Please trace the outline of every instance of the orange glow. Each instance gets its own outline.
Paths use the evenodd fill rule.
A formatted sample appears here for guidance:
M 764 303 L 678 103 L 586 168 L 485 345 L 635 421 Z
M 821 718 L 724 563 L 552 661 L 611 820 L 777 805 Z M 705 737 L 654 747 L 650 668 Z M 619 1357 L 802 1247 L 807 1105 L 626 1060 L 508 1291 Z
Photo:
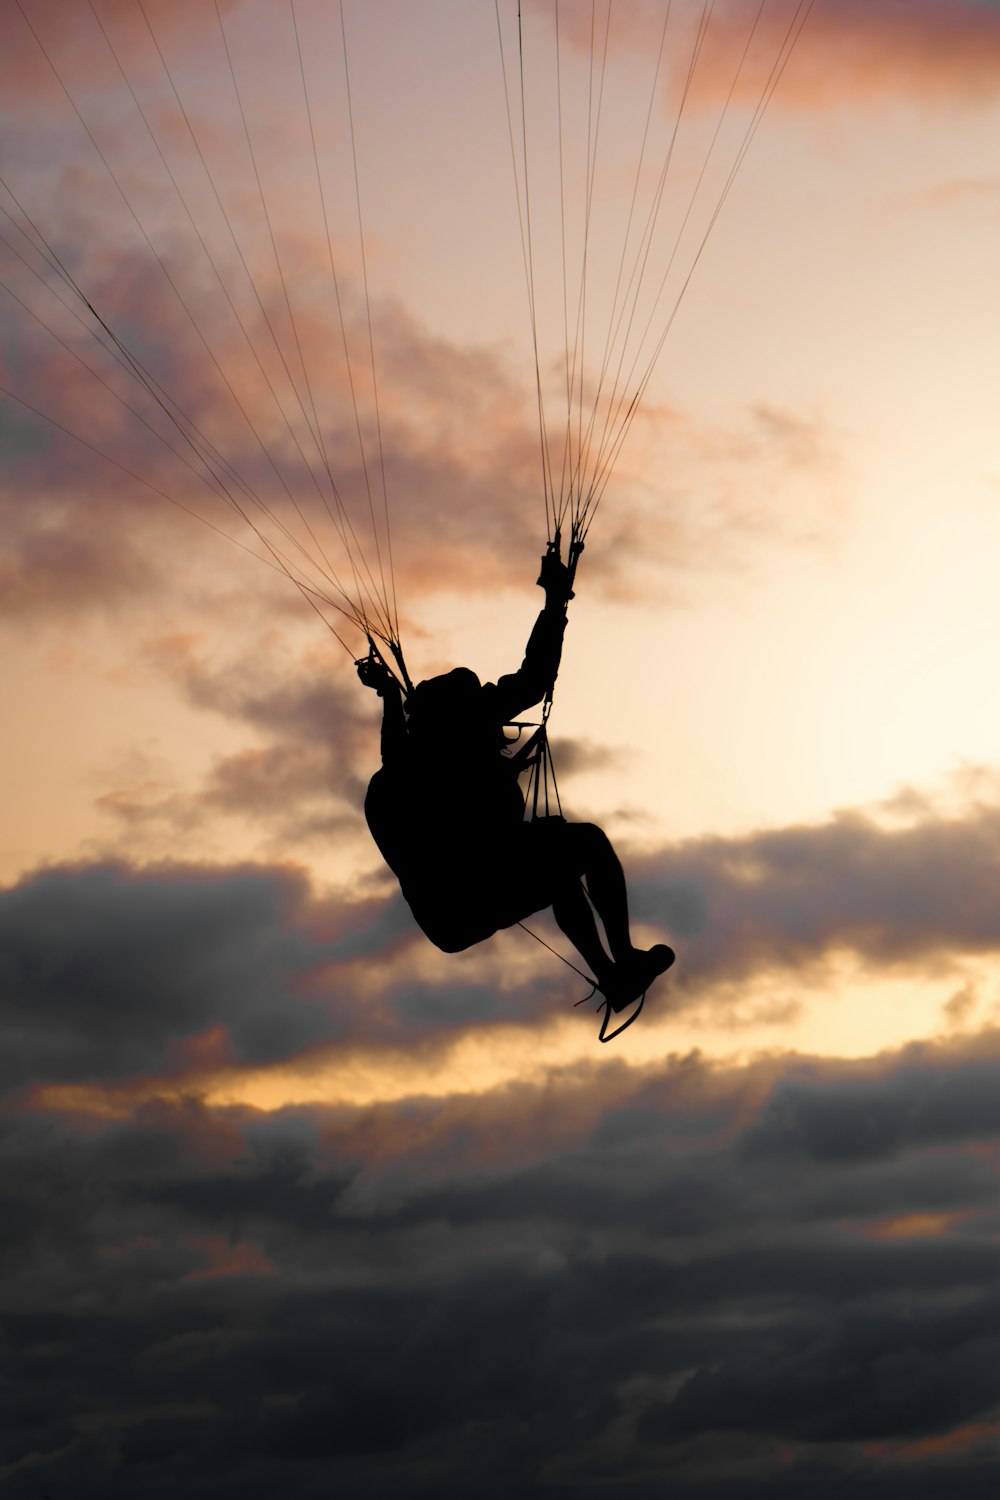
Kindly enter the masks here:
M 969 1212 L 917 1212 L 877 1221 L 868 1226 L 865 1232 L 869 1237 L 881 1240 L 929 1239 L 940 1237 L 949 1233 L 955 1224 L 970 1217 Z
M 204 1267 L 187 1274 L 186 1280 L 195 1281 L 228 1276 L 258 1276 L 275 1274 L 276 1268 L 259 1247 L 251 1242 L 241 1241 L 231 1243 L 222 1236 L 187 1236 L 184 1243 L 204 1254 L 209 1263 Z
M 917 979 L 909 975 L 873 976 L 848 955 L 837 955 L 810 973 L 760 973 L 738 986 L 724 982 L 683 998 L 685 1011 L 675 1015 L 671 1008 L 682 995 L 683 977 L 670 978 L 650 996 L 640 1024 L 608 1049 L 596 1046 L 597 1017 L 593 1008 L 572 1009 L 576 992 L 569 989 L 519 1023 L 481 1023 L 441 1032 L 418 1043 L 379 1046 L 343 1040 L 321 1044 L 281 1062 L 253 1068 L 232 1061 L 226 1032 L 218 1026 L 188 1041 L 179 1068 L 108 1084 L 96 1082 L 41 1085 L 25 1096 L 22 1107 L 109 1121 L 127 1118 L 155 1101 L 175 1108 L 192 1099 L 211 1109 L 246 1108 L 268 1112 L 290 1107 L 364 1107 L 416 1097 L 441 1099 L 492 1094 L 516 1084 L 535 1085 L 558 1071 L 597 1066 L 639 1070 L 693 1055 L 718 1066 L 741 1066 L 789 1052 L 818 1057 L 860 1058 L 887 1055 L 916 1035 L 942 1038 L 950 1033 L 941 1020 L 946 999 L 955 987 L 953 972 Z M 878 1238 L 914 1238 L 946 1233 L 956 1216 L 917 1213 L 877 1223 L 863 1232 Z M 501 986 L 505 958 L 508 976 L 527 960 L 516 941 L 501 938 L 485 960 L 492 981 Z M 374 998 L 403 960 L 390 956 L 359 976 Z M 456 961 L 435 953 L 429 946 L 418 970 L 424 978 Z
M 921 1439 L 908 1444 L 878 1443 L 866 1445 L 864 1452 L 873 1457 L 886 1457 L 905 1462 L 959 1452 L 980 1443 L 1000 1436 L 1000 1422 L 966 1424 L 949 1432 Z

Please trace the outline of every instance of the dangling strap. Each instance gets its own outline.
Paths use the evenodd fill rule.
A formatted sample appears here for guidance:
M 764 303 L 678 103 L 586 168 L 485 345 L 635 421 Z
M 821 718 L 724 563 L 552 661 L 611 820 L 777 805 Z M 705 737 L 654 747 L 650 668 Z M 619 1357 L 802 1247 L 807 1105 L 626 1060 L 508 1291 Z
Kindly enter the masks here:
M 638 1017 L 642 1010 L 645 999 L 646 991 L 643 991 L 635 1008 L 627 1019 L 610 1032 L 607 1030 L 612 1013 L 611 1001 L 604 1001 L 604 1013 L 599 1034 L 599 1041 L 603 1043 L 612 1041 L 628 1028 Z
M 598 1038 L 601 1043 L 610 1042 L 620 1035 L 637 1019 L 642 1010 L 647 992 L 643 991 L 634 1009 L 627 1019 L 609 1033 L 607 1029 L 613 1013 L 611 1001 L 603 996 L 597 1008 L 604 1011 Z M 592 999 L 594 994 L 599 992 L 596 982 L 591 991 L 573 1005 L 578 1006 Z

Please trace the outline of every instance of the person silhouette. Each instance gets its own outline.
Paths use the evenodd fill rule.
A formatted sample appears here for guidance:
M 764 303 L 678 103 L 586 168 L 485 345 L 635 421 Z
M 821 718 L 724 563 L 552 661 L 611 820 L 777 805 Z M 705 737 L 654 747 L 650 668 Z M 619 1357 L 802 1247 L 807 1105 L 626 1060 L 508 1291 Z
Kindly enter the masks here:
M 525 803 L 517 778 L 524 762 L 509 754 L 504 729 L 516 716 L 545 698 L 554 686 L 560 663 L 573 577 L 554 547 L 543 558 L 539 582 L 546 600 L 531 632 L 520 669 L 486 684 L 464 666 L 418 683 L 408 694 L 374 652 L 357 663 L 359 678 L 383 699 L 381 742 L 382 768 L 370 779 L 364 811 L 373 839 L 396 878 L 415 920 L 432 943 L 445 952 L 460 952 L 550 906 L 559 927 L 588 965 L 607 1006 L 618 1013 L 643 996 L 653 980 L 674 962 L 674 952 L 663 943 L 644 951 L 632 944 L 625 874 L 609 839 L 600 827 L 552 815 L 525 820 Z M 595 920 L 595 910 L 604 930 L 606 948 Z

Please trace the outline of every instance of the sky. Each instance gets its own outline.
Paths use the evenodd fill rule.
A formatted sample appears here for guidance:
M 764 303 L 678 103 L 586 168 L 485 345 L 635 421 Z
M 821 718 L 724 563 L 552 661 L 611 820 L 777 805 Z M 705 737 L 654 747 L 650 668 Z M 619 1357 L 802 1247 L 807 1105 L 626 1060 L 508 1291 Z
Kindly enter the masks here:
M 976 0 L 719 0 L 533 0 L 522 7 L 523 114 L 515 7 L 507 0 L 225 0 L 218 10 L 194 0 L 0 0 L 0 583 L 4 814 L 0 824 L 0 1181 L 3 1224 L 0 1494 L 11 1497 L 328 1495 L 658 1497 L 993 1496 L 1000 1472 L 1000 983 L 1000 737 L 995 706 L 1000 508 L 995 409 L 1000 328 L 1000 6 Z M 365 635 L 341 610 L 393 608 L 414 680 L 462 663 L 487 680 L 516 667 L 542 597 L 533 585 L 547 537 L 538 390 L 559 486 L 568 326 L 575 429 L 642 387 L 580 560 L 551 727 L 565 814 L 604 826 L 624 859 L 637 938 L 678 952 L 633 1029 L 606 1048 L 579 977 L 517 930 L 458 956 L 437 952 L 417 929 L 363 823 L 364 788 L 379 763 L 379 705 L 353 671 Z

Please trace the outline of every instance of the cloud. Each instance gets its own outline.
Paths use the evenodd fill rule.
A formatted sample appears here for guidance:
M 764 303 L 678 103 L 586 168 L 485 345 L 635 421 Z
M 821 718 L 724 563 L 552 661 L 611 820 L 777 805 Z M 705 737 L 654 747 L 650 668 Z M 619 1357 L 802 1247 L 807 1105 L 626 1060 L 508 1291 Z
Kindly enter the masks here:
M 134 1072 L 183 1069 L 185 1044 L 221 1026 L 235 1054 L 261 1059 L 289 1044 L 293 1048 L 337 1031 L 334 1018 L 307 1006 L 282 1007 L 281 996 L 331 949 L 294 924 L 307 898 L 304 879 L 289 872 L 237 871 L 221 882 L 193 869 L 137 876 L 120 867 L 46 871 L 4 894 L 2 902 L 3 1006 L 5 1032 L 12 1043 L 0 1072 L 8 1088 L 18 1076 L 24 1081 L 121 1078 Z
M 53 867 L 0 892 L 0 1017 L 10 1045 L 0 1063 L 0 1089 L 89 1091 L 98 1103 L 157 1091 L 206 1093 L 225 1079 L 285 1063 L 307 1076 L 322 1064 L 402 1067 L 400 1059 L 421 1051 L 431 1069 L 473 1028 L 491 1025 L 499 1036 L 516 1031 L 547 1005 L 552 969 L 529 954 L 498 984 L 502 962 L 489 952 L 449 964 L 421 937 L 397 890 L 318 896 L 303 873 L 286 866 L 249 865 L 231 868 L 173 864 L 137 869 L 111 862 L 102 865 Z
M 106 293 L 91 283 L 89 294 L 165 391 L 180 402 L 182 426 L 197 411 L 197 427 L 221 458 L 211 460 L 233 503 L 209 491 L 201 463 L 143 390 L 114 370 L 94 339 L 76 327 L 63 335 L 112 386 L 111 391 L 23 314 L 11 323 L 3 385 L 92 447 L 84 448 L 12 402 L 4 414 L 16 437 L 0 502 L 11 523 L 6 532 L 9 574 L 24 583 L 4 593 L 7 614 L 55 615 L 162 586 L 163 561 L 178 557 L 184 537 L 192 550 L 227 561 L 226 545 L 167 507 L 171 501 L 341 604 L 359 598 L 370 613 L 390 584 L 389 557 L 402 600 L 447 586 L 481 588 L 518 582 L 544 540 L 528 393 L 493 352 L 461 347 L 434 337 L 396 303 L 377 305 L 381 366 L 380 417 L 392 540 L 390 550 L 382 507 L 382 476 L 371 411 L 364 415 L 364 458 L 352 420 L 348 376 L 329 306 L 311 306 L 309 316 L 321 351 L 314 367 L 323 378 L 325 438 L 321 454 L 286 380 L 274 377 L 285 425 L 224 305 L 209 298 L 195 312 L 211 343 L 211 357 L 199 342 L 157 267 L 137 252 L 104 246 Z M 62 334 L 66 315 L 36 294 L 46 323 Z M 337 629 L 350 629 L 336 609 L 323 608 Z M 360 338 L 363 311 L 355 305 L 353 339 Z M 263 544 L 233 505 L 246 514 L 267 541 Z M 280 309 L 280 289 L 273 288 L 271 315 Z M 256 343 L 267 345 L 260 325 L 252 331 Z
M 890 0 L 826 4 L 819 0 L 810 16 L 801 46 L 782 83 L 780 95 L 800 109 L 811 101 L 827 105 L 855 105 L 860 97 L 913 97 L 925 104 L 965 104 L 993 97 L 992 84 L 1000 58 L 1000 16 L 995 5 L 981 0 L 917 0 L 901 7 Z
M 348 594 L 381 590 L 389 565 L 382 487 L 390 495 L 400 586 L 435 588 L 449 559 L 451 580 L 507 581 L 511 553 L 537 550 L 537 443 L 532 434 L 530 392 L 492 351 L 458 346 L 434 337 L 396 301 L 373 294 L 371 313 L 378 331 L 380 400 L 373 406 L 367 300 L 355 272 L 342 270 L 335 298 L 326 239 L 293 220 L 281 275 L 258 244 L 214 241 L 208 225 L 190 224 L 169 183 L 149 211 L 135 203 L 145 236 L 119 201 L 107 217 L 94 205 L 96 160 L 77 180 L 52 193 L 39 228 L 53 245 L 72 244 L 72 272 L 85 295 L 157 385 L 152 395 L 125 368 L 83 303 L 33 248 L 28 222 L 11 201 L 3 275 L 17 300 L 7 303 L 2 383 L 28 406 L 9 405 L 4 418 L 17 434 L 6 502 L 12 513 L 26 489 L 35 492 L 30 521 L 22 516 L 11 542 L 12 570 L 31 571 L 33 538 L 82 524 L 81 507 L 100 520 L 106 559 L 114 562 L 116 540 L 151 528 L 167 496 L 276 561 L 204 478 L 204 464 L 157 402 L 161 394 L 183 430 L 209 458 L 217 480 L 287 561 L 321 589 L 327 564 Z M 345 540 L 353 532 L 360 543 L 360 574 L 354 579 Z M 45 425 L 30 409 L 43 413 L 89 448 Z M 90 586 L 93 597 L 109 597 L 103 575 Z M 23 158 L 11 173 L 16 182 L 31 175 Z M 154 180 L 163 174 L 155 157 L 147 169 Z
M 486 1454 L 497 1462 L 497 1492 L 543 1493 L 543 1472 L 572 1487 L 597 1471 L 620 1491 L 657 1493 L 667 1473 L 679 1494 L 798 1493 L 821 1473 L 877 1494 L 918 1494 L 928 1471 L 946 1491 L 988 1461 L 998 1408 L 995 1258 L 1000 1036 L 989 1031 L 850 1063 L 778 1056 L 742 1069 L 710 1067 L 695 1056 L 629 1069 L 622 1054 L 483 1092 L 421 1098 L 434 1050 L 463 1029 L 497 1037 L 503 1024 L 539 1014 L 544 992 L 532 977 L 506 989 L 456 976 L 429 982 L 400 902 L 319 899 L 297 872 L 277 868 L 132 870 L 123 866 L 45 870 L 1 895 L 5 1110 L 0 1127 L 8 1345 L 18 1386 L 3 1440 L 11 1493 L 124 1484 L 136 1495 L 212 1481 L 218 1493 L 308 1490 L 330 1462 L 359 1491 L 408 1494 L 432 1472 L 435 1493 L 466 1493 Z M 638 899 L 688 929 L 678 946 L 690 982 L 810 963 L 831 944 L 853 945 L 875 966 L 996 945 L 995 811 L 946 817 L 925 800 L 890 829 L 857 815 L 819 826 L 692 842 L 636 862 Z M 395 1103 L 273 1111 L 209 1108 L 196 1096 L 221 1068 L 305 1060 L 326 1046 L 363 1067 L 382 1048 L 397 1049 L 410 1089 Z M 266 725 L 324 723 L 330 700 L 279 694 L 215 673 L 176 645 L 169 660 L 206 704 Z M 92 1113 L 96 1086 L 119 1093 L 113 1119 Z M 114 1437 L 94 1445 L 80 1391 Z
M 411 1054 L 420 1053 L 431 1091 L 437 1092 L 460 1047 L 490 1039 L 493 1049 L 527 1046 L 527 1028 L 542 1026 L 554 1047 L 566 1022 L 566 978 L 542 950 L 482 946 L 457 959 L 442 956 L 422 937 L 389 877 L 321 895 L 296 869 L 261 864 L 233 868 L 172 864 L 136 869 L 121 862 L 45 870 L 0 893 L 0 938 L 5 1026 L 16 1042 L 0 1071 L 8 1090 L 20 1076 L 37 1089 L 90 1090 L 99 1107 L 119 1110 L 130 1098 L 166 1092 L 272 1097 L 282 1068 L 305 1079 L 322 1073 L 349 1086 L 352 1067 L 399 1083 Z M 783 1025 L 796 1017 L 833 962 L 849 953 L 871 976 L 955 976 L 957 985 L 942 1018 L 961 1037 L 992 1014 L 969 983 L 965 961 L 1000 950 L 997 851 L 1000 846 L 1000 811 L 981 807 L 961 818 L 933 813 L 907 827 L 884 827 L 862 814 L 844 814 L 826 824 L 772 830 L 730 839 L 704 838 L 646 854 L 624 855 L 632 915 L 675 946 L 679 961 L 662 998 L 668 1014 L 703 1013 L 715 1029 Z M 323 821 L 307 793 L 288 817 Z M 216 806 L 213 780 L 187 807 Z M 273 706 L 261 697 L 255 710 L 266 718 Z M 356 812 L 349 836 L 364 836 Z M 234 798 L 253 789 L 234 782 Z
M 618 747 L 614 748 L 594 742 L 585 737 L 560 739 L 554 743 L 554 754 L 557 760 L 560 777 L 567 780 L 575 776 L 614 767 L 622 767 L 631 757 L 631 751 Z
M 541 950 L 514 959 L 491 944 L 448 960 L 425 942 L 389 879 L 319 896 L 300 872 L 281 866 L 208 867 L 172 864 L 138 870 L 120 863 L 45 870 L 0 893 L 0 958 L 3 964 L 5 1026 L 17 1041 L 0 1070 L 10 1088 L 16 1076 L 125 1089 L 138 1080 L 166 1080 L 175 1093 L 187 1077 L 200 1093 L 231 1070 L 346 1064 L 351 1056 L 389 1060 L 418 1047 L 433 1072 L 461 1040 L 491 1033 L 499 1041 L 526 1026 L 558 1021 L 551 998 L 565 986 Z M 715 1027 L 783 1022 L 796 1013 L 829 961 L 851 953 L 871 975 L 956 975 L 958 985 L 943 1018 L 964 1031 L 985 1015 L 963 969 L 964 960 L 1000 950 L 1000 811 L 980 805 L 962 817 L 931 812 L 906 827 L 885 827 L 861 814 L 844 814 L 824 824 L 763 831 L 738 838 L 705 838 L 625 859 L 632 914 L 671 942 L 680 955 L 664 1000 L 674 1014 L 705 1008 Z M 186 809 L 220 806 L 220 784 L 242 812 L 255 784 L 212 778 Z M 338 813 L 308 787 L 287 817 L 319 827 Z M 336 699 L 298 700 L 293 693 L 285 701 L 309 723 Z M 242 708 L 266 721 L 275 710 L 275 697 L 250 693 Z M 225 680 L 197 679 L 199 690 L 225 697 Z M 356 811 L 350 834 L 364 835 Z
M 826 110 L 900 98 L 913 98 L 923 104 L 952 105 L 991 98 L 1000 54 L 1000 16 L 991 0 L 898 0 L 815 0 L 809 8 L 795 0 L 771 0 L 755 23 L 760 8 L 755 0 L 728 0 L 714 7 L 698 53 L 691 88 L 691 102 L 711 107 L 725 100 L 732 87 L 735 100 L 757 104 L 776 62 L 779 66 L 807 8 L 809 13 L 781 75 L 771 107 L 803 111 Z M 665 98 L 668 117 L 675 115 L 699 34 L 702 6 L 677 7 L 670 27 Z M 665 20 L 662 7 L 647 2 L 612 15 L 611 44 L 641 52 L 651 74 Z M 566 6 L 560 22 L 562 39 L 589 56 L 592 43 L 590 6 Z M 740 61 L 749 40 L 749 47 L 739 73 Z
M 253 655 L 238 655 L 223 665 L 198 637 L 176 634 L 146 643 L 143 664 L 166 676 L 189 706 L 252 730 L 257 743 L 217 757 L 194 790 L 171 785 L 165 775 L 151 777 L 142 763 L 99 799 L 99 806 L 120 824 L 129 838 L 139 826 L 152 833 L 158 825 L 179 835 L 204 820 L 237 817 L 262 830 L 275 850 L 358 835 L 367 781 L 378 765 L 379 704 L 360 690 L 353 673 L 346 677 L 338 655 L 312 650 L 299 657 L 271 639 L 259 642 Z
M 632 863 L 635 912 L 677 934 L 686 979 L 696 987 L 773 968 L 797 968 L 833 951 L 851 951 L 874 968 L 947 962 L 957 954 L 994 952 L 1000 945 L 1000 814 L 994 806 L 968 808 L 964 816 L 931 815 L 904 828 L 886 828 L 864 813 L 843 813 L 822 824 L 763 831 L 736 838 L 702 838 Z
M 172 850 L 178 840 L 207 822 L 217 828 L 233 818 L 264 840 L 260 847 L 266 857 L 279 857 L 290 848 L 324 851 L 370 841 L 362 813 L 368 781 L 379 765 L 380 701 L 360 689 L 354 673 L 335 655 L 311 646 L 295 655 L 285 642 L 266 636 L 252 650 L 224 660 L 217 644 L 195 635 L 183 634 L 154 638 L 143 647 L 140 675 L 162 674 L 190 708 L 219 717 L 252 733 L 255 743 L 216 757 L 194 786 L 183 784 L 174 768 L 138 755 L 116 770 L 112 788 L 98 796 L 96 805 L 116 827 L 109 847 L 126 853 L 140 832 L 149 858 L 155 849 Z M 582 739 L 559 739 L 556 752 L 561 779 L 602 769 L 627 757 L 626 753 Z
M 392 560 L 406 627 L 415 625 L 423 595 L 445 588 L 475 592 L 521 585 L 544 538 L 533 371 L 508 351 L 439 336 L 376 279 L 370 295 L 380 406 L 374 409 L 366 297 L 353 224 L 332 226 L 339 281 L 335 290 L 314 183 L 289 171 L 288 161 L 307 162 L 305 135 L 293 152 L 284 134 L 295 111 L 276 109 L 284 172 L 268 159 L 280 272 L 263 222 L 235 102 L 210 104 L 198 67 L 197 9 L 180 7 L 161 23 L 192 123 L 219 189 L 231 232 L 149 44 L 133 39 L 123 54 L 143 100 L 155 99 L 159 141 L 195 218 L 193 226 L 140 119 L 90 14 L 64 36 L 47 9 L 36 17 L 144 231 L 144 235 L 51 77 L 26 91 L 13 61 L 4 76 L 12 186 L 97 310 L 178 408 L 181 428 L 194 418 L 218 478 L 294 570 L 322 591 L 379 594 L 389 568 L 382 461 L 392 530 Z M 16 437 L 0 499 L 4 538 L 2 610 L 15 619 L 64 619 L 67 613 L 154 608 L 167 592 L 204 610 L 221 577 L 245 590 L 252 566 L 240 551 L 170 506 L 171 499 L 276 564 L 236 510 L 206 482 L 203 465 L 157 402 L 119 363 L 85 307 L 31 246 L 22 210 L 7 197 L 2 277 L 23 304 L 6 303 L 0 383 L 89 445 L 88 449 L 11 401 L 3 416 Z M 642 416 L 617 467 L 615 506 L 607 506 L 585 564 L 587 588 L 617 597 L 664 593 L 663 571 L 722 556 L 725 539 L 785 529 L 802 505 L 781 505 L 771 486 L 778 466 L 782 484 L 829 459 L 829 442 L 812 420 L 761 408 L 726 433 L 691 432 L 685 420 L 652 408 Z M 672 421 L 671 490 L 659 492 L 639 458 L 660 453 L 666 421 Z M 296 593 L 260 568 L 256 581 L 270 608 L 302 609 Z M 692 505 L 677 444 L 710 466 L 698 480 L 712 496 Z M 45 150 L 17 111 L 35 112 L 41 96 L 50 108 Z M 365 560 L 356 579 L 339 528 L 355 528 Z M 255 131 L 273 103 L 269 86 L 256 101 Z M 20 50 L 35 47 L 12 10 Z M 643 573 L 650 557 L 669 559 L 650 581 Z M 338 583 L 323 582 L 327 562 Z
M 963 177 L 944 181 L 922 192 L 911 193 L 897 200 L 903 207 L 931 208 L 935 210 L 967 207 L 988 209 L 993 214 L 1000 202 L 1000 177 Z
M 798 1495 L 819 1481 L 873 1495 L 988 1494 L 998 1402 L 995 1168 L 1000 1127 L 997 1035 L 955 1046 L 914 1048 L 858 1065 L 776 1059 L 734 1071 L 678 1060 L 641 1071 L 593 1065 L 487 1096 L 271 1114 L 155 1102 L 120 1122 L 91 1124 L 54 1114 L 8 1115 L 0 1121 L 0 1189 L 9 1210 L 3 1300 L 12 1389 L 4 1438 L 5 1480 L 13 1495 L 120 1487 L 141 1498 L 180 1489 L 195 1495 L 313 1494 L 332 1469 L 353 1493 L 531 1495 L 599 1480 L 620 1494 L 697 1496 Z M 884 1236 L 878 1226 L 922 1214 L 941 1218 L 941 1234 Z M 830 1151 L 842 1127 L 854 1132 L 852 1149 Z

